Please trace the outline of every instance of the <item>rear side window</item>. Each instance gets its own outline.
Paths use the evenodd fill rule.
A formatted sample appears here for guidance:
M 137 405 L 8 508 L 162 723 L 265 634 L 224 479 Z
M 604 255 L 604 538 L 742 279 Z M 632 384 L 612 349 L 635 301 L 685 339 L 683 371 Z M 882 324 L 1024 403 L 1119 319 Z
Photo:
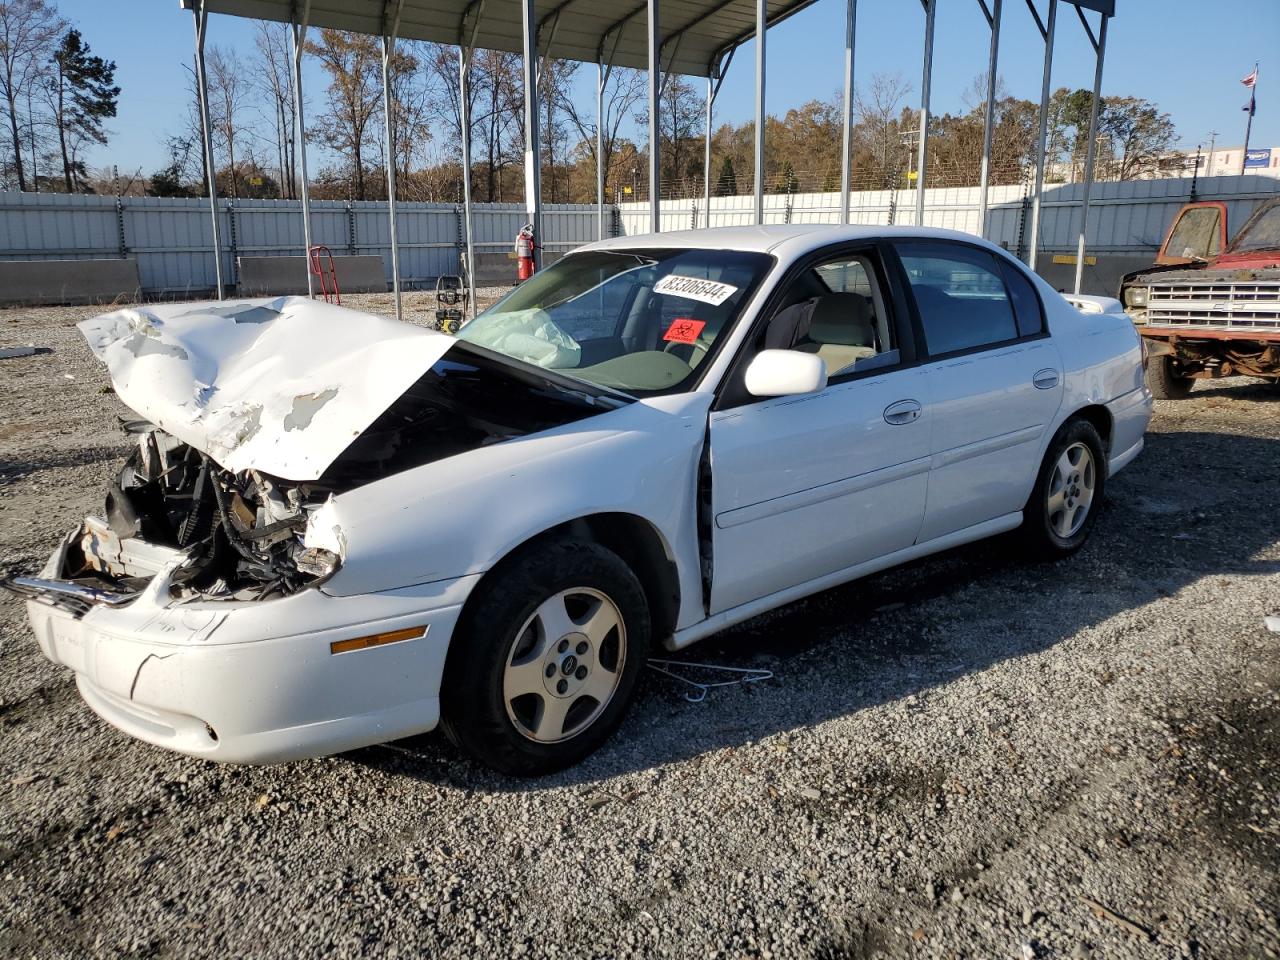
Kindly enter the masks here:
M 1040 335 L 1044 330 L 1044 321 L 1041 303 L 1030 281 L 1022 271 L 1008 262 L 999 261 L 1014 309 L 1019 337 L 1030 337 Z
M 899 242 L 896 246 L 921 318 L 927 349 L 934 356 L 1017 340 L 1020 335 L 1014 308 L 1000 265 L 992 254 L 977 248 L 940 241 Z

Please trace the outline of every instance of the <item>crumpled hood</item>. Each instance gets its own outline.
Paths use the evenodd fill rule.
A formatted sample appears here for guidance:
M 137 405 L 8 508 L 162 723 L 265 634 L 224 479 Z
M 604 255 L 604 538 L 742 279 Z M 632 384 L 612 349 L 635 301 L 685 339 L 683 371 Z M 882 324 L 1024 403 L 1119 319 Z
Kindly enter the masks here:
M 301 297 L 148 306 L 119 310 L 77 324 L 95 355 L 108 367 L 117 396 L 134 411 L 232 472 L 253 469 L 298 483 L 317 479 L 362 432 L 452 347 L 454 339 L 427 329 Z

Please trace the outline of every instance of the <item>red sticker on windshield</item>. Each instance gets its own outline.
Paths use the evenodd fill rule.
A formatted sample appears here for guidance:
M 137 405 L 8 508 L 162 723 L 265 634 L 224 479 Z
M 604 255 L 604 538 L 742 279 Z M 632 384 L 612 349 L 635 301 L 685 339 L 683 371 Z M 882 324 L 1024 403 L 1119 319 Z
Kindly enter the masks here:
M 665 341 L 691 344 L 696 342 L 705 325 L 705 321 L 689 318 L 676 318 L 665 333 L 663 338 Z

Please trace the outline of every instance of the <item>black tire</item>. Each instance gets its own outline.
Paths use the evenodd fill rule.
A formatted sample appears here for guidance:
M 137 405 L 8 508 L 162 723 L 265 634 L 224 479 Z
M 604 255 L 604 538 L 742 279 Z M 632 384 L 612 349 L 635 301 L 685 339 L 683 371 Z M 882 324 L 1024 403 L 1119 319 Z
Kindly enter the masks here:
M 1172 358 L 1166 355 L 1150 358 L 1146 372 L 1146 382 L 1154 398 L 1161 400 L 1175 400 L 1187 398 L 1195 382 L 1192 378 L 1178 375 L 1175 371 Z
M 1018 532 L 1024 549 L 1036 558 L 1051 560 L 1069 556 L 1081 548 L 1088 538 L 1102 506 L 1107 477 L 1107 463 L 1105 447 L 1095 427 L 1087 420 L 1076 418 L 1068 421 L 1061 427 L 1049 445 L 1032 492 L 1023 512 L 1023 522 Z M 1092 459 L 1092 490 L 1085 514 L 1078 527 L 1062 535 L 1062 513 L 1050 509 L 1050 494 L 1058 491 L 1055 484 L 1059 472 L 1058 465 L 1067 451 L 1081 444 L 1087 447 Z
M 543 775 L 570 766 L 595 750 L 611 735 L 623 719 L 648 654 L 651 626 L 647 602 L 640 581 L 620 557 L 598 544 L 578 539 L 540 542 L 513 555 L 487 576 L 474 602 L 470 602 L 451 643 L 441 688 L 442 728 L 451 741 L 466 754 L 501 773 L 523 777 Z M 519 644 L 530 640 L 545 647 L 540 638 L 542 627 L 533 621 L 542 604 L 562 592 L 583 589 L 594 591 L 611 601 L 621 621 L 621 629 L 610 633 L 614 662 L 615 687 L 603 706 L 587 694 L 559 699 L 572 699 L 563 729 L 570 730 L 569 717 L 581 709 L 598 713 L 566 739 L 550 743 L 530 738 L 509 711 L 504 686 L 508 664 Z M 533 704 L 534 718 L 544 709 L 541 698 Z M 565 610 L 582 595 L 574 594 L 566 602 Z M 591 667 L 601 672 L 604 656 Z M 526 697 L 511 702 L 524 707 Z M 570 659 L 566 650 L 559 665 Z

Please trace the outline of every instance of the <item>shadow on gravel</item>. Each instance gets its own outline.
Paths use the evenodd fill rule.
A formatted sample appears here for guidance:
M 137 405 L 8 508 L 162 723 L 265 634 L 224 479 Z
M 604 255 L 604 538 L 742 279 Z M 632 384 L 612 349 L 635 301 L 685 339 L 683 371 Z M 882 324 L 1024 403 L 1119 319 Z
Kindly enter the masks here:
M 1106 504 L 1088 546 L 1076 556 L 1053 564 L 1026 564 L 1001 540 L 980 542 L 836 588 L 733 627 L 673 656 L 677 659 L 772 670 L 773 680 L 712 691 L 704 703 L 689 703 L 677 684 L 650 672 L 620 731 L 594 755 L 570 770 L 534 782 L 508 779 L 464 761 L 440 734 L 431 734 L 346 754 L 347 759 L 391 773 L 485 791 L 517 791 L 590 783 L 732 747 L 916 695 L 1009 658 L 1033 654 L 1127 610 L 1138 608 L 1203 578 L 1280 572 L 1280 561 L 1253 559 L 1280 539 L 1280 511 L 1257 508 L 1274 500 L 1274 479 L 1280 475 L 1280 440 L 1196 432 L 1149 433 L 1145 454 L 1110 482 Z
M 1280 381 L 1272 380 L 1254 379 L 1243 384 L 1235 383 L 1227 387 L 1213 381 L 1203 381 L 1195 385 L 1190 396 L 1191 401 L 1214 397 L 1220 397 L 1237 400 L 1257 402 L 1280 402 Z
M 121 459 L 123 449 L 128 449 L 122 444 L 103 446 L 97 445 L 80 447 L 52 452 L 44 456 L 37 455 L 21 460 L 0 457 L 0 487 L 32 474 L 49 470 L 113 461 Z

